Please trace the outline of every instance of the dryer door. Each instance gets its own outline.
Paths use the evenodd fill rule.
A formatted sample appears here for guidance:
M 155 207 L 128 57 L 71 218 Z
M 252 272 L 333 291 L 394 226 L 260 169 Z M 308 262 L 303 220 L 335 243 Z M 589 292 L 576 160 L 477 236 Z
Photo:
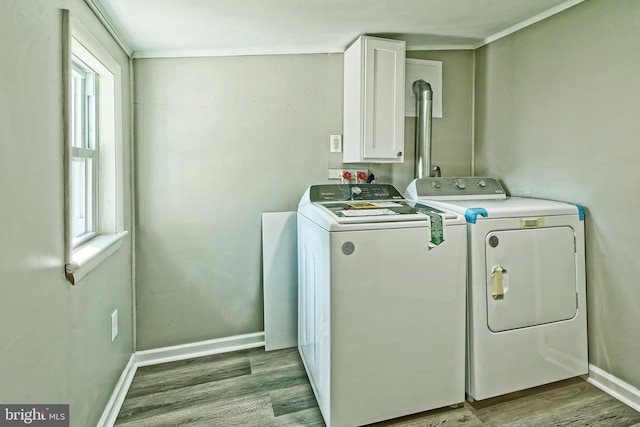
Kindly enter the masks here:
M 552 227 L 550 228 L 532 228 L 513 230 L 495 231 L 488 233 L 485 240 L 486 260 L 486 284 L 487 324 L 493 333 L 565 320 L 573 318 L 577 312 L 576 263 L 574 232 L 571 227 Z

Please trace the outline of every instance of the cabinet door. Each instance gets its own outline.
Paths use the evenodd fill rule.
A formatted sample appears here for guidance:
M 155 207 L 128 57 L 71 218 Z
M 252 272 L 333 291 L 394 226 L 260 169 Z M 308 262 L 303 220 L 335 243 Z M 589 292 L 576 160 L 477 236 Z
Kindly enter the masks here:
M 372 161 L 379 160 L 403 161 L 404 151 L 404 90 L 405 58 L 404 44 L 397 41 L 365 38 L 364 57 L 365 64 L 364 81 L 364 126 L 363 159 Z

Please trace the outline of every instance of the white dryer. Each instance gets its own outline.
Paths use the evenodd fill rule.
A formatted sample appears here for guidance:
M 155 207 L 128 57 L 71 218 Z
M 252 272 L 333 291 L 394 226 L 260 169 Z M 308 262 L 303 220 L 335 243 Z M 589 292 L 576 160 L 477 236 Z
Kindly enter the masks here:
M 480 400 L 584 374 L 588 372 L 584 229 L 584 211 L 582 207 L 567 203 L 531 198 L 508 197 L 499 182 L 491 178 L 434 178 L 415 179 L 406 190 L 407 196 L 438 208 L 457 212 L 465 216 L 468 226 L 467 378 L 466 391 L 470 400 Z
M 299 317 L 298 340 L 299 351 L 326 424 L 333 427 L 362 425 L 458 403 L 464 402 L 464 373 L 466 225 L 463 217 L 405 199 L 393 186 L 379 184 L 347 185 L 312 185 L 301 199 L 298 210 Z

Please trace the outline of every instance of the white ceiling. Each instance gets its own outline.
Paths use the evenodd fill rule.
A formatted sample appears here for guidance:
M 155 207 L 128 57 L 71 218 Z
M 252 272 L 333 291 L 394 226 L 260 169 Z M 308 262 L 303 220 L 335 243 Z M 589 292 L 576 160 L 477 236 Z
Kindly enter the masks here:
M 473 49 L 568 8 L 584 0 L 244 0 L 84 0 L 103 15 L 135 57 L 207 56 L 341 52 L 361 33 L 406 40 L 408 50 L 455 49 Z

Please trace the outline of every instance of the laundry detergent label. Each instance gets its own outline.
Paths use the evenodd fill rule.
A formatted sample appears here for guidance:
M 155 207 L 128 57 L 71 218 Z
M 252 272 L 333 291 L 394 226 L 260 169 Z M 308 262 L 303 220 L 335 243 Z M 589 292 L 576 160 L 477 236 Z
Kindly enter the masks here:
M 435 246 L 441 245 L 444 241 L 443 228 L 443 220 L 442 216 L 436 213 L 432 212 L 425 212 L 425 214 L 429 216 L 430 220 L 430 243 Z

